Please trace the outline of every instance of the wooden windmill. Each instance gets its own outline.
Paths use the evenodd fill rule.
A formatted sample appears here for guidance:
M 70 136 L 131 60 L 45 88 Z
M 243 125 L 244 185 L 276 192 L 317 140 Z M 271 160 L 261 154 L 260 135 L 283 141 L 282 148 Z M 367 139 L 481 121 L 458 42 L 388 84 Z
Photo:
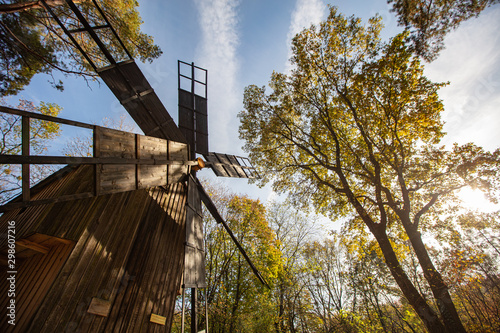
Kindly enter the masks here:
M 48 13 L 58 22 L 70 41 L 83 55 L 145 134 L 140 135 L 3 107 L 0 111 L 22 117 L 22 155 L 0 155 L 0 164 L 22 164 L 22 195 L 0 207 L 0 232 L 7 234 L 14 224 L 16 256 L 11 263 L 8 250 L 13 244 L 8 237 L 0 240 L 0 247 L 5 255 L 5 270 L 16 279 L 15 317 L 16 327 L 2 322 L 0 331 L 33 331 L 48 332 L 77 330 L 81 332 L 114 331 L 134 331 L 169 332 L 177 293 L 181 284 L 186 288 L 192 288 L 192 295 L 196 298 L 196 289 L 206 287 L 201 203 L 203 202 L 215 220 L 223 225 L 260 281 L 267 285 L 235 237 L 196 177 L 196 170 L 209 166 L 218 177 L 255 178 L 257 174 L 245 157 L 208 152 L 207 102 L 207 70 L 179 61 L 179 127 L 173 120 L 95 1 L 96 12 L 101 14 L 101 21 L 89 21 L 72 0 L 66 0 L 66 6 L 71 12 L 71 20 L 62 21 L 51 8 L 41 1 Z M 93 131 L 93 157 L 31 156 L 29 149 L 30 123 L 33 119 L 86 128 Z M 68 165 L 32 188 L 29 182 L 31 164 L 64 164 Z M 83 33 L 87 34 L 101 53 L 100 59 L 93 59 L 75 36 Z M 122 50 L 109 49 L 97 31 L 106 29 Z M 12 300 L 7 299 L 0 304 L 5 310 Z M 9 288 L 7 284 L 0 287 L 3 296 Z M 193 318 L 192 331 L 196 331 L 196 318 Z M 188 90 L 181 85 L 183 81 L 188 82 Z M 196 154 L 204 155 L 205 160 L 196 158 Z M 188 75 L 182 71 L 183 66 L 188 69 Z

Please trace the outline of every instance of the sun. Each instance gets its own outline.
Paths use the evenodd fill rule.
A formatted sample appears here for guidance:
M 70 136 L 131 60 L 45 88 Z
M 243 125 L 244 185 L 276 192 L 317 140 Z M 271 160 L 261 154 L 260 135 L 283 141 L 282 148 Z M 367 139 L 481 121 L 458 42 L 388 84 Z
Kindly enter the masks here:
M 482 212 L 486 212 L 487 213 L 495 211 L 500 210 L 500 204 L 496 204 L 492 203 L 487 199 L 482 191 L 468 187 L 464 187 L 458 192 L 458 196 L 463 202 L 462 206 L 467 209 L 472 210 L 478 210 Z

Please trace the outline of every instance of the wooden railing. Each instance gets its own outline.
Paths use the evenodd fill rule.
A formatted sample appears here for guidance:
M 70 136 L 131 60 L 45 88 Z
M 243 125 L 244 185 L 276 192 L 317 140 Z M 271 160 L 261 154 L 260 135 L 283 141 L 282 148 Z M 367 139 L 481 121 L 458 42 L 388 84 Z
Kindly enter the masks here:
M 0 164 L 18 164 L 22 165 L 21 175 L 22 179 L 22 196 L 5 205 L 0 206 L 0 212 L 16 208 L 40 204 L 77 199 L 84 197 L 138 189 L 153 186 L 164 186 L 178 181 L 184 176 L 188 174 L 191 166 L 200 166 L 200 162 L 189 160 L 189 149 L 188 144 L 126 132 L 66 119 L 0 106 L 0 112 L 22 117 L 21 150 L 22 155 L 10 155 L 0 154 Z M 30 168 L 32 164 L 94 165 L 94 190 L 89 194 L 69 194 L 62 198 L 55 198 L 39 200 L 32 200 L 30 188 Z M 92 157 L 58 156 L 42 156 L 30 154 L 30 127 L 31 119 L 38 119 L 92 130 L 93 153 Z M 128 174 L 124 178 L 123 174 Z

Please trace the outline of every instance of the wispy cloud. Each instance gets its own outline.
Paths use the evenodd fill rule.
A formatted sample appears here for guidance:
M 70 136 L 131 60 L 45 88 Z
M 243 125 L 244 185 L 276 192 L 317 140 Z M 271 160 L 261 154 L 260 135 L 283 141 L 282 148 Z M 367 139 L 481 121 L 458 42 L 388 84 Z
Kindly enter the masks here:
M 446 121 L 445 130 L 448 134 L 445 143 L 457 142 L 461 144 L 472 141 L 488 149 L 498 148 L 500 144 L 500 133 L 497 128 L 500 121 L 500 114 L 498 108 L 500 104 L 500 36 L 498 32 L 500 28 L 500 22 L 498 18 L 500 14 L 500 7 L 496 6 L 484 12 L 476 19 L 472 19 L 462 24 L 457 30 L 450 33 L 445 40 L 446 49 L 442 51 L 440 57 L 432 63 L 426 66 L 426 73 L 429 78 L 435 81 L 449 81 L 450 85 L 440 90 L 440 96 L 443 100 L 445 105 L 444 121 Z
M 317 25 L 322 21 L 325 15 L 326 11 L 326 5 L 320 0 L 297 0 L 295 6 L 294 10 L 292 14 L 291 19 L 289 30 L 287 35 L 288 55 L 288 59 L 290 59 L 292 55 L 291 48 L 291 41 L 296 34 L 300 32 L 304 29 L 309 28 L 312 24 Z M 292 67 L 289 61 L 287 61 L 286 72 L 290 71 Z
M 230 145 L 237 137 L 237 121 L 234 114 L 240 109 L 241 92 L 236 84 L 239 63 L 237 53 L 237 49 L 239 45 L 238 20 L 238 0 L 197 0 L 196 4 L 199 15 L 199 22 L 201 30 L 201 38 L 198 50 L 197 64 L 209 70 L 208 80 L 209 116 L 210 149 L 227 152 L 231 152 Z

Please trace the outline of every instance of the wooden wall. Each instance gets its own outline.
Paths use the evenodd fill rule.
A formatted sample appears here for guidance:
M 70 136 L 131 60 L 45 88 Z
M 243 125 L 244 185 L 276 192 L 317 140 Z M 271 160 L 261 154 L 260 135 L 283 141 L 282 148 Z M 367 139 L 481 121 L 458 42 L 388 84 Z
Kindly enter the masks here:
M 180 286 L 184 260 L 184 247 L 186 186 L 182 182 L 167 186 L 105 195 L 97 197 L 28 208 L 9 212 L 0 217 L 0 232 L 5 232 L 8 220 L 16 221 L 16 238 L 20 239 L 36 233 L 67 239 L 75 243 L 73 250 L 60 270 L 51 287 L 30 320 L 29 332 L 102 332 L 106 331 L 127 332 L 170 332 L 176 293 Z M 82 166 L 44 183 L 43 188 L 34 189 L 34 200 L 61 195 L 87 192 L 93 187 L 93 167 Z M 110 309 L 106 317 L 87 312 L 92 300 Z M 166 317 L 166 325 L 161 325 L 150 322 L 151 313 Z M 1 239 L 0 247 L 5 246 L 6 240 Z
M 134 159 L 157 160 L 166 160 L 189 161 L 189 149 L 187 144 L 167 140 L 154 137 L 146 136 L 105 128 L 99 128 L 95 134 L 96 156 L 104 158 L 108 157 Z M 98 175 L 99 193 L 104 194 L 126 191 L 145 188 L 153 186 L 164 186 L 178 182 L 183 176 L 189 172 L 189 167 L 185 165 L 133 165 L 110 164 L 106 165 L 99 165 L 97 169 Z
M 73 249 L 74 242 L 39 234 L 36 234 L 17 242 L 16 261 L 16 269 L 17 271 L 15 284 L 16 302 L 16 324 L 14 328 L 5 320 L 0 321 L 0 332 L 6 332 L 12 331 L 19 332 L 25 332 L 30 319 L 34 314 L 45 297 L 62 266 Z M 9 284 L 5 278 L 0 281 L 0 291 L 1 295 L 7 296 Z M 9 298 L 5 297 L 0 299 L 0 305 L 3 310 L 8 306 Z M 31 248 L 38 248 L 35 250 L 18 245 L 27 242 Z M 36 244 L 36 247 L 30 246 L 32 244 Z

